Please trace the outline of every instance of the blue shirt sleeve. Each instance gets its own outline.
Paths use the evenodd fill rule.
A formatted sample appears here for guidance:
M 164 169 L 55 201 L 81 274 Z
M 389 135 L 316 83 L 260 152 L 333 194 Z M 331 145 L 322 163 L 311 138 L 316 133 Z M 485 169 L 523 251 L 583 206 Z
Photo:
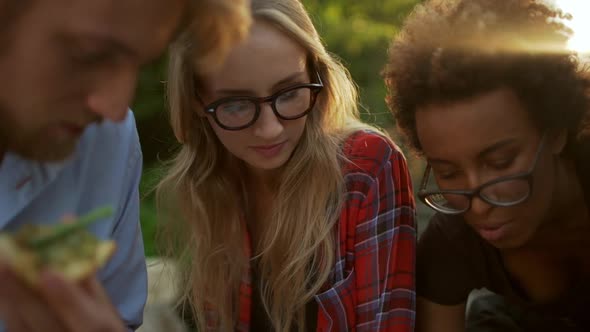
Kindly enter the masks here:
M 123 184 L 123 194 L 118 204 L 117 213 L 111 238 L 116 241 L 117 249 L 113 257 L 105 267 L 99 272 L 99 278 L 103 284 L 113 303 L 118 309 L 122 319 L 130 330 L 136 330 L 143 322 L 143 311 L 147 296 L 147 275 L 140 221 L 139 208 L 140 201 L 139 194 L 139 187 L 142 169 L 142 157 L 136 132 L 134 131 L 127 167 L 127 175 L 123 178 L 128 182 Z

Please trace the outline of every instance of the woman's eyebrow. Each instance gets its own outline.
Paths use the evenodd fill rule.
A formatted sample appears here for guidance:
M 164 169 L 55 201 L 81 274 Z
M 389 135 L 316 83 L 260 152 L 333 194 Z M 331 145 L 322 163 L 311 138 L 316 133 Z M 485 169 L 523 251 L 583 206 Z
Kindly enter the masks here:
M 478 155 L 479 158 L 482 158 L 489 154 L 515 143 L 517 140 L 513 138 L 508 138 L 495 143 L 481 151 Z
M 482 158 L 489 154 L 515 143 L 517 140 L 514 138 L 508 138 L 495 143 L 485 148 L 485 149 L 478 153 L 477 157 Z M 427 158 L 427 162 L 431 165 L 435 165 L 444 166 L 455 165 L 451 161 L 440 158 Z
M 279 87 L 283 86 L 289 83 L 295 82 L 305 75 L 306 71 L 301 71 L 292 74 L 280 80 L 273 85 L 271 90 L 275 90 Z M 246 89 L 233 89 L 221 89 L 214 92 L 218 95 L 225 95 L 229 96 L 234 95 L 253 95 L 257 94 L 254 91 Z
M 288 83 L 292 83 L 297 81 L 301 79 L 305 74 L 307 72 L 303 71 L 301 71 L 292 74 L 279 81 L 273 85 L 273 89 L 275 89 Z

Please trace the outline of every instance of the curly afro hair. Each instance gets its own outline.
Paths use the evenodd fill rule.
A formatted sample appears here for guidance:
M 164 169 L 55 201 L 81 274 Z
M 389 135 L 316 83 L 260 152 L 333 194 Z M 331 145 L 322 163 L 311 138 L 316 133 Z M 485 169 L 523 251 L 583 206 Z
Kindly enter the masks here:
M 405 22 L 402 30 L 390 46 L 388 62 L 383 72 L 388 92 L 387 103 L 396 118 L 398 126 L 416 151 L 421 152 L 420 142 L 416 134 L 415 111 L 425 105 L 452 103 L 501 88 L 508 88 L 516 94 L 540 129 L 563 128 L 568 129 L 568 144 L 565 149 L 573 149 L 584 131 L 587 114 L 590 108 L 590 81 L 588 67 L 581 66 L 576 54 L 567 49 L 568 35 L 572 32 L 559 20 L 568 18 L 561 12 L 542 3 L 530 0 L 429 0 L 418 6 Z

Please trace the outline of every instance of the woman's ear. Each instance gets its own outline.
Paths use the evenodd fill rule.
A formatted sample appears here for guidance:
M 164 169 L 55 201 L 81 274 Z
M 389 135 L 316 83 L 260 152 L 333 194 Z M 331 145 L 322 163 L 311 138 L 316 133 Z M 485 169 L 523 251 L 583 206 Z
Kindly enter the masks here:
M 568 137 L 567 133 L 568 133 L 566 129 L 554 129 L 556 130 L 551 130 L 549 133 L 549 145 L 551 150 L 554 155 L 558 155 L 562 153 L 565 148 L 565 146 L 567 142 Z
M 204 108 L 206 104 L 202 97 L 203 93 L 206 93 L 203 85 L 204 77 L 199 77 L 195 74 L 193 77 L 193 85 L 192 90 L 195 91 L 191 100 L 191 104 L 192 108 L 198 116 L 202 118 L 207 116 Z
M 191 102 L 192 108 L 195 112 L 195 114 L 199 117 L 206 117 L 206 114 L 203 106 L 201 102 L 195 98 L 192 98 Z

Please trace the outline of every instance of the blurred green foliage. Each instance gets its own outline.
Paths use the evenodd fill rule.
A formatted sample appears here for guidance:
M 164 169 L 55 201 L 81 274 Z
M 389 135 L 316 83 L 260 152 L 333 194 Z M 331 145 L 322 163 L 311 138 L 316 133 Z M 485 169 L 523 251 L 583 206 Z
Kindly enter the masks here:
M 387 58 L 387 49 L 391 40 L 401 25 L 404 17 L 408 14 L 418 1 L 414 0 L 309 0 L 304 1 L 315 23 L 318 30 L 329 50 L 340 58 L 350 71 L 361 92 L 361 103 L 364 107 L 363 120 L 384 127 L 391 127 L 393 122 L 384 102 L 385 90 L 380 74 Z
M 350 71 L 361 92 L 362 116 L 365 121 L 390 130 L 394 123 L 384 101 L 385 90 L 380 73 L 387 58 L 387 49 L 392 38 L 399 29 L 404 18 L 420 0 L 303 0 L 321 36 L 329 51 L 338 57 Z M 143 195 L 141 219 L 147 255 L 154 255 L 156 251 L 153 243 L 157 218 L 153 196 L 149 191 L 157 181 L 160 172 L 153 170 L 160 165 L 160 160 L 165 160 L 169 158 L 176 144 L 167 121 L 164 93 L 164 86 L 166 66 L 166 57 L 164 56 L 141 72 L 136 98 L 133 107 L 136 115 L 144 157 L 144 173 L 141 189 Z M 418 178 L 421 165 L 411 160 L 410 164 L 414 178 Z

